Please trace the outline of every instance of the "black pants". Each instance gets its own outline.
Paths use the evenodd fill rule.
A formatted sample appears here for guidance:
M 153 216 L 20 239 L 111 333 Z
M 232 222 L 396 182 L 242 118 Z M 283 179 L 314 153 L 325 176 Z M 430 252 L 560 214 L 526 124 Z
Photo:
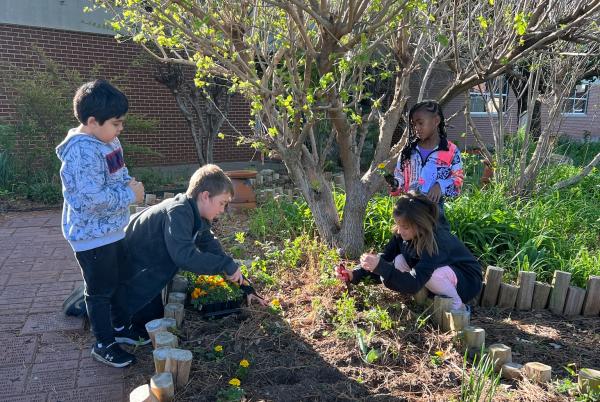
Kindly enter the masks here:
M 74 253 L 81 269 L 85 288 L 84 294 L 88 315 L 93 331 L 98 343 L 110 344 L 114 342 L 113 327 L 129 325 L 130 319 L 126 306 L 128 301 L 124 299 L 126 292 L 118 290 L 128 275 L 125 258 L 124 241 L 120 240 L 116 242 L 90 250 Z
M 134 316 L 143 311 L 147 311 L 143 315 L 156 309 L 161 296 L 161 291 L 174 277 L 178 273 L 179 269 L 166 267 L 159 265 L 146 268 L 137 267 L 131 260 L 128 267 L 130 270 L 129 276 L 123 286 L 118 289 L 119 294 L 124 293 L 119 298 L 125 300 L 125 305 L 129 314 Z M 146 305 L 151 304 L 151 306 Z

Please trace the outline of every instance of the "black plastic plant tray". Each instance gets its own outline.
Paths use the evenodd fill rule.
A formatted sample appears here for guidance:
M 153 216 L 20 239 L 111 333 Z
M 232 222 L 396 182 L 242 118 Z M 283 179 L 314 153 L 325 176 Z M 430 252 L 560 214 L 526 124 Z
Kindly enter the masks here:
M 199 310 L 203 318 L 218 318 L 226 316 L 231 314 L 240 312 L 243 299 L 242 298 L 230 301 L 204 304 L 201 305 L 201 309 Z

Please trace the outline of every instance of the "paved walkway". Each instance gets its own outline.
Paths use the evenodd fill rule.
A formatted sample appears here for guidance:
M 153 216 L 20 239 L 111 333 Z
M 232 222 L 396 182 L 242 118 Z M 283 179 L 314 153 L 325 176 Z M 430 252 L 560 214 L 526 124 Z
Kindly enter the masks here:
M 84 401 L 88 402 L 123 401 L 123 370 L 105 366 L 90 358 L 91 338 L 89 331 L 84 330 L 83 319 L 63 316 L 61 306 L 64 299 L 81 281 L 81 274 L 71 249 L 60 233 L 60 211 L 1 214 L 0 220 L 0 400 L 7 402 L 57 402 Z

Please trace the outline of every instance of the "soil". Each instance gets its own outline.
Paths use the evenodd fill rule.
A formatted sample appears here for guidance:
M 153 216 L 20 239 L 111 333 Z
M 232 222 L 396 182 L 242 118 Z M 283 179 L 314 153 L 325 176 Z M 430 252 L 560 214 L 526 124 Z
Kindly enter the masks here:
M 37 211 L 57 209 L 61 208 L 62 204 L 51 205 L 32 201 L 24 197 L 9 196 L 4 196 L 0 195 L 0 213 L 13 212 L 22 212 Z
M 244 308 L 241 313 L 210 321 L 205 320 L 196 312 L 187 309 L 183 329 L 179 334 L 181 347 L 192 350 L 195 356 L 187 387 L 177 390 L 176 401 L 216 401 L 218 392 L 228 387 L 228 381 L 235 376 L 240 361 L 247 358 L 250 362 L 248 377 L 241 379 L 246 401 L 441 401 L 460 400 L 463 356 L 451 334 L 441 333 L 428 323 L 419 328 L 419 318 L 428 314 L 409 299 L 381 287 L 370 286 L 366 297 L 361 296 L 366 290 L 362 287 L 352 289 L 350 293 L 362 302 L 358 309 L 369 310 L 369 300 L 374 300 L 389 312 L 395 323 L 393 330 L 375 330 L 369 344 L 381 351 L 381 357 L 373 364 L 366 363 L 362 358 L 355 338 L 344 339 L 336 334 L 332 319 L 337 310 L 336 303 L 346 289 L 341 284 L 324 288 L 317 283 L 319 274 L 306 265 L 280 274 L 280 282 L 271 289 L 259 289 L 263 297 L 279 299 L 284 312 L 278 313 L 266 308 L 252 306 Z M 569 378 L 566 365 L 574 363 L 576 367 L 600 367 L 600 319 L 578 317 L 571 319 L 554 316 L 548 312 L 520 312 L 478 308 L 473 311 L 472 322 L 486 330 L 486 344 L 503 343 L 512 347 L 514 363 L 537 361 L 552 366 L 553 380 Z M 540 386 L 526 380 L 516 381 L 502 381 L 494 401 L 564 401 L 576 399 L 558 390 L 559 381 Z M 144 347 L 135 352 L 139 362 L 125 372 L 129 390 L 148 382 L 154 371 L 151 349 Z M 235 231 L 247 231 L 247 218 L 244 214 L 227 217 L 215 225 L 215 230 L 221 237 L 226 249 Z M 223 345 L 223 357 L 215 360 L 211 352 L 216 345 Z M 250 240 L 246 239 L 248 257 L 258 253 Z M 431 361 L 437 350 L 442 356 L 437 364 Z M 321 309 L 312 308 L 316 299 L 320 301 Z

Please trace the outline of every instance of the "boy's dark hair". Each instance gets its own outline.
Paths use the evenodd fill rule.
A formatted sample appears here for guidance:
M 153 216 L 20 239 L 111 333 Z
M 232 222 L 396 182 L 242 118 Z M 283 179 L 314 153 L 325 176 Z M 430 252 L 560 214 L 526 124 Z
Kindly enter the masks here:
M 207 191 L 211 197 L 225 193 L 229 193 L 233 198 L 234 194 L 234 189 L 231 180 L 217 165 L 211 164 L 207 164 L 196 170 L 190 179 L 188 188 L 186 194 L 195 201 L 200 193 Z
M 122 92 L 105 80 L 97 80 L 88 82 L 79 87 L 74 96 L 73 101 L 73 106 L 74 114 L 81 124 L 85 125 L 90 117 L 94 117 L 99 124 L 103 125 L 106 120 L 123 116 L 128 112 L 128 99 Z
M 424 251 L 431 255 L 438 254 L 438 246 L 434 234 L 437 225 L 439 214 L 439 209 L 438 205 L 430 200 L 424 195 L 414 191 L 410 191 L 400 196 L 393 211 L 393 216 L 395 220 L 402 219 L 415 228 L 416 235 L 412 242 L 418 256 L 422 256 Z M 392 232 L 399 235 L 398 225 L 394 224 Z
M 406 161 L 410 160 L 411 151 L 416 148 L 418 142 L 418 138 L 411 123 L 414 114 L 418 111 L 423 109 L 440 117 L 440 122 L 438 126 L 439 134 L 439 144 L 438 149 L 443 150 L 448 150 L 447 134 L 445 128 L 445 120 L 442 109 L 438 102 L 431 100 L 425 100 L 414 105 L 409 111 L 408 118 L 409 136 L 407 142 L 401 152 L 400 166 L 403 166 Z

